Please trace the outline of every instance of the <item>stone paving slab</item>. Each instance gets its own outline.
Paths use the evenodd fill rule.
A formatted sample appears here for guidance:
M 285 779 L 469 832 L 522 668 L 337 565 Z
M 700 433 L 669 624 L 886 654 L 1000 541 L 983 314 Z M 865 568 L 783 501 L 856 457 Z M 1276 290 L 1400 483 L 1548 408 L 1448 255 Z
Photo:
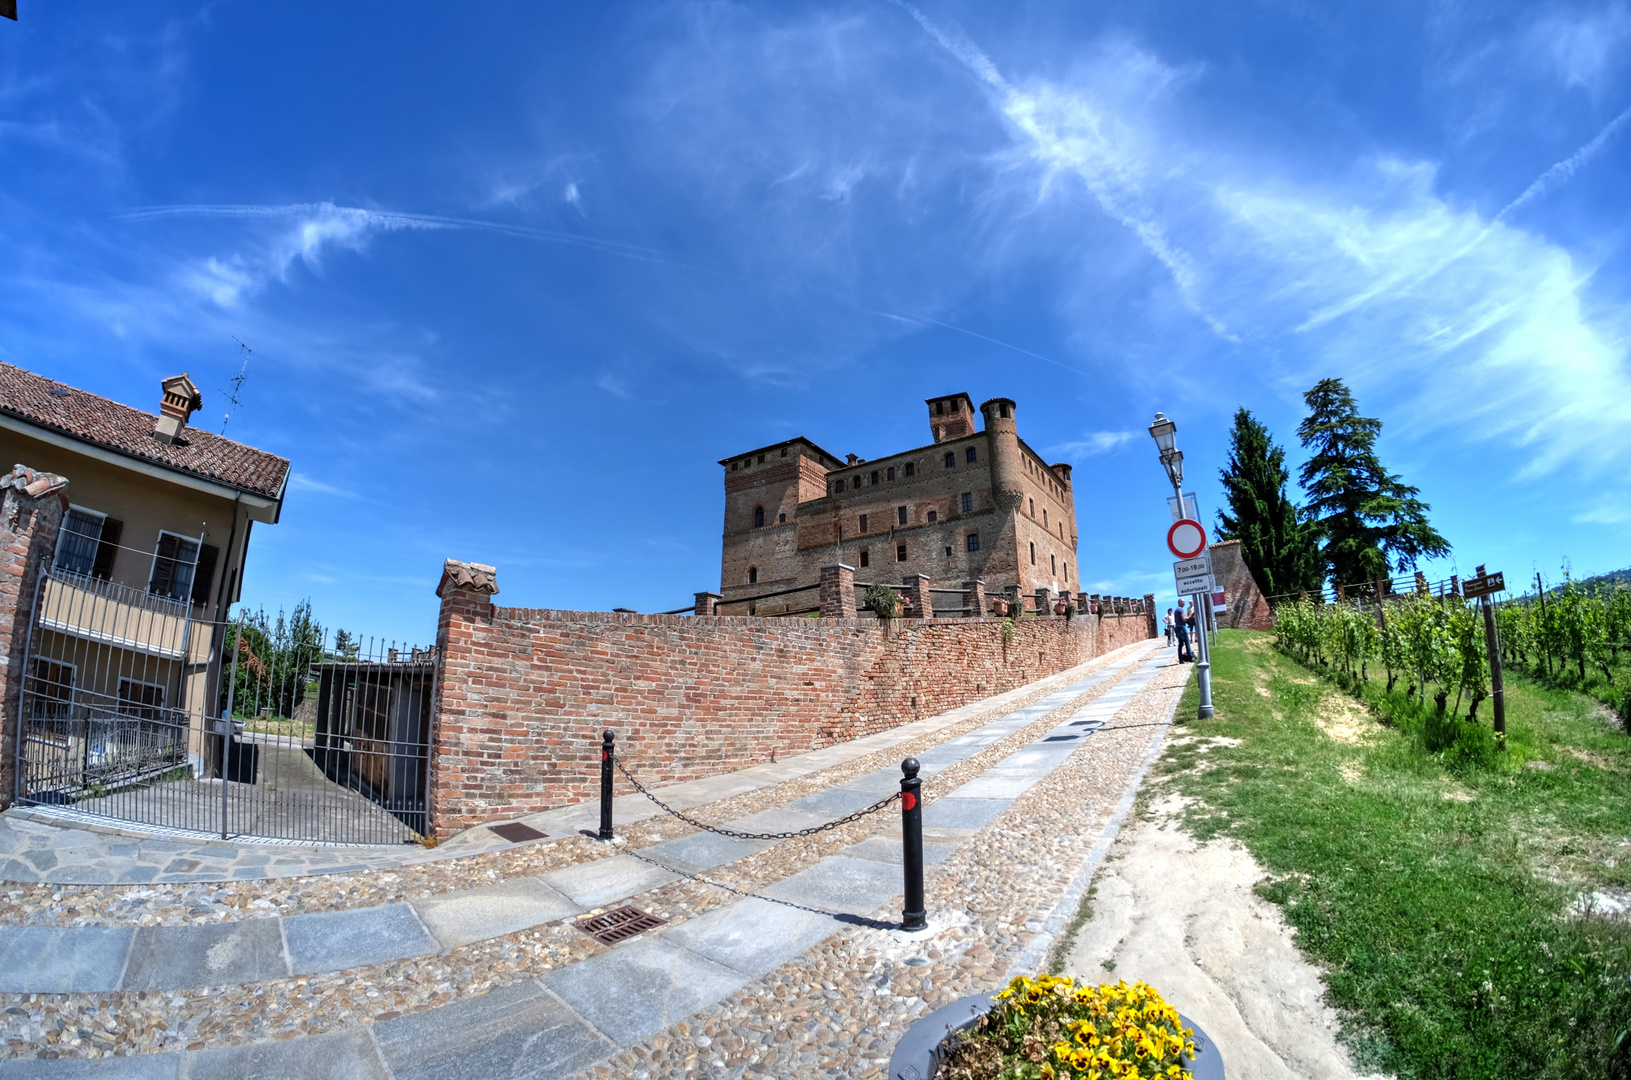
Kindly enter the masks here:
M 123 990 L 177 990 L 216 985 L 221 986 L 285 977 L 289 974 L 278 919 L 257 919 L 212 925 L 138 927 L 119 988 Z
M 695 873 L 729 863 L 775 846 L 775 840 L 747 840 L 732 838 L 709 832 L 700 832 L 641 849 L 641 856 L 686 873 Z
M 617 1046 L 536 981 L 531 979 L 437 1009 L 438 1022 L 433 1025 L 421 1023 L 415 1015 L 374 1024 L 373 1034 L 395 1080 L 464 1080 L 468 1078 L 523 1078 L 545 1080 L 566 1076 L 614 1052 Z
M 952 796 L 929 801 L 923 808 L 923 823 L 926 828 L 935 827 L 976 830 L 982 828 L 1005 810 L 1013 802 L 1012 798 L 974 799 Z
M 28 1058 L 0 1060 L 0 1080 L 180 1080 L 181 1054 L 168 1053 L 99 1059 L 68 1059 L 48 1060 Z
M 621 1047 L 651 1036 L 747 983 L 750 976 L 700 956 L 662 937 L 647 937 L 545 975 L 543 982 L 568 1005 Z
M 584 909 L 592 909 L 678 880 L 674 873 L 627 854 L 562 868 L 542 876 L 543 881 Z
M 824 909 L 832 912 L 866 914 L 903 890 L 903 877 L 900 865 L 890 866 L 871 860 L 835 855 L 760 891 L 760 896 Z
M 412 906 L 405 903 L 394 903 L 376 907 L 290 916 L 281 920 L 289 958 L 290 972 L 295 975 L 352 968 L 438 952 L 441 947 L 420 922 Z
M 514 879 L 475 889 L 416 899 L 410 902 L 422 922 L 443 948 L 448 949 L 516 932 L 581 913 L 586 910 L 540 879 L 531 877 Z
M 52 992 L 95 992 L 114 990 L 118 985 L 135 932 L 129 927 L 74 927 L 71 937 L 58 928 L 25 926 L 0 929 L 0 992 L 19 993 Z
M 903 863 L 903 842 L 897 831 L 895 836 L 876 835 L 841 850 L 840 854 L 882 863 L 899 868 Z M 926 866 L 932 866 L 944 861 L 954 853 L 965 836 L 959 836 L 956 840 L 936 839 L 925 833 L 923 840 L 923 858 Z
M 663 936 L 669 941 L 734 970 L 755 977 L 766 974 L 843 928 L 833 915 L 764 899 L 750 898 L 695 917 Z

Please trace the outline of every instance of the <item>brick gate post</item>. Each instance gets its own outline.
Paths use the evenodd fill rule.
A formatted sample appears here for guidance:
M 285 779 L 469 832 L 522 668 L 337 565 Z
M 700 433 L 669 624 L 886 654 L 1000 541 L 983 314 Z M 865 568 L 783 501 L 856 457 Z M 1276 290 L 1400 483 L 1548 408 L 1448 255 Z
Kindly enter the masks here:
M 854 584 L 854 568 L 842 563 L 825 565 L 820 568 L 820 616 L 824 617 L 857 618 Z
M 717 614 L 717 604 L 722 598 L 722 594 L 710 592 L 696 592 L 695 597 L 695 604 L 694 615 L 711 615 Z
M 983 578 L 963 582 L 964 592 L 963 603 L 965 608 L 972 609 L 968 617 L 983 618 L 987 613 Z
M 902 580 L 904 594 L 910 601 L 910 617 L 933 618 L 933 607 L 930 578 L 922 573 L 904 576 Z
M 68 500 L 62 490 L 69 482 L 63 477 L 18 465 L 0 478 L 0 598 L 0 683 L 3 687 L 0 710 L 0 808 L 11 806 L 17 788 L 16 755 L 27 647 L 39 572 L 53 553 Z
M 443 825 L 443 817 L 459 804 L 469 762 L 468 727 L 481 722 L 471 705 L 469 691 L 471 670 L 475 663 L 473 624 L 492 621 L 493 609 L 490 597 L 498 592 L 495 567 L 447 559 L 436 592 L 441 601 L 437 632 L 436 675 L 430 754 L 428 811 L 430 833 L 440 838 L 452 830 Z
M 1150 640 L 1163 635 L 1164 631 L 1158 626 L 1156 614 L 1155 599 L 1155 593 L 1146 593 L 1143 597 L 1143 604 L 1146 621 L 1147 634 Z

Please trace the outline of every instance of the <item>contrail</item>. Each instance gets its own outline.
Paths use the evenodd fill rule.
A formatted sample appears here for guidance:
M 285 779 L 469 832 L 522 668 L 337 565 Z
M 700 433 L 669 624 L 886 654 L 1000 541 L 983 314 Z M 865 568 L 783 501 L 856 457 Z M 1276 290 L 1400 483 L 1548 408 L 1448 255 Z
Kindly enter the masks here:
M 343 218 L 383 229 L 472 229 L 520 238 L 565 244 L 636 260 L 749 283 L 744 275 L 714 267 L 686 262 L 661 251 L 587 235 L 474 219 L 340 206 L 330 202 L 274 205 L 254 204 L 192 204 L 139 207 L 113 215 L 126 220 L 197 216 L 252 218 L 290 217 L 305 214 Z M 922 326 L 944 329 L 1030 357 L 1083 376 L 1092 377 L 1092 373 L 994 337 L 921 314 L 877 307 L 855 294 L 789 278 L 771 279 L 790 287 L 823 293 L 841 300 L 868 314 Z M 767 279 L 757 276 L 752 283 L 762 283 Z
M 1577 172 L 1599 154 L 1607 143 L 1631 118 L 1630 106 L 1610 122 L 1588 143 L 1568 158 L 1555 164 L 1543 173 L 1520 195 L 1500 211 L 1492 221 L 1492 225 L 1500 223 L 1527 203 L 1543 197 L 1574 177 Z

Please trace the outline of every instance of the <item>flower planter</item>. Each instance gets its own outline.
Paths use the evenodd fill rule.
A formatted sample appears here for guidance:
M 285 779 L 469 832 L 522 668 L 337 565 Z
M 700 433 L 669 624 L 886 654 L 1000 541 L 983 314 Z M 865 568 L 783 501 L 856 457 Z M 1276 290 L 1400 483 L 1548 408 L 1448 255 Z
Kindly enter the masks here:
M 1002 618 L 1008 617 L 1010 613 L 1009 606 L 1009 602 L 1005 600 L 993 600 L 991 603 L 991 609 L 993 617 Z
M 994 994 L 978 994 L 963 998 L 926 1015 L 913 1023 L 902 1036 L 891 1057 L 886 1080 L 932 1080 L 942 1060 L 945 1046 L 951 1037 L 969 1028 L 993 1007 Z M 1180 1019 L 1184 1026 L 1193 1030 L 1197 1056 L 1187 1063 L 1194 1080 L 1226 1080 L 1220 1052 L 1201 1028 L 1190 1019 L 1180 1014 Z

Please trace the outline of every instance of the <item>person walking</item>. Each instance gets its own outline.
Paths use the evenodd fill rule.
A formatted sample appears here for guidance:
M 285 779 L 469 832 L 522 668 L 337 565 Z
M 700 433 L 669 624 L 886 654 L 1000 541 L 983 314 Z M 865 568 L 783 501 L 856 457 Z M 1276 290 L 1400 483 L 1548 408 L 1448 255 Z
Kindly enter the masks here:
M 1183 616 L 1181 605 L 1173 628 L 1176 635 L 1178 647 L 1178 654 L 1177 658 L 1179 663 L 1193 662 L 1194 658 L 1190 643 L 1189 625 Z
M 1166 642 L 1167 646 L 1172 646 L 1174 639 L 1174 624 L 1173 609 L 1168 608 L 1164 618 L 1164 623 Z

